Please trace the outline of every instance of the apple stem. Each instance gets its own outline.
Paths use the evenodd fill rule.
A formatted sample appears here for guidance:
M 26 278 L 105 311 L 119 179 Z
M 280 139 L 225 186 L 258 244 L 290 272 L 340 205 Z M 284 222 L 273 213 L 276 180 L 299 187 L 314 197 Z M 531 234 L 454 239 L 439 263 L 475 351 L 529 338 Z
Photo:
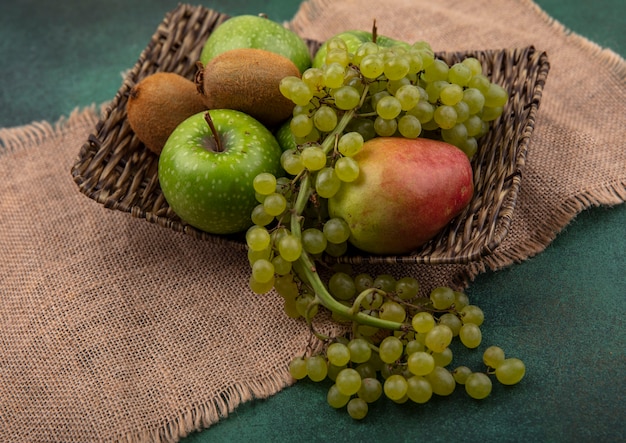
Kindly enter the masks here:
M 209 111 L 207 111 L 204 116 L 205 120 L 209 126 L 210 129 L 212 133 L 215 143 L 216 148 L 216 152 L 223 152 L 224 150 L 219 136 L 217 132 L 213 121 L 210 115 Z
M 375 44 L 377 41 L 377 31 L 376 20 L 374 17 L 373 21 L 372 32 L 372 40 Z

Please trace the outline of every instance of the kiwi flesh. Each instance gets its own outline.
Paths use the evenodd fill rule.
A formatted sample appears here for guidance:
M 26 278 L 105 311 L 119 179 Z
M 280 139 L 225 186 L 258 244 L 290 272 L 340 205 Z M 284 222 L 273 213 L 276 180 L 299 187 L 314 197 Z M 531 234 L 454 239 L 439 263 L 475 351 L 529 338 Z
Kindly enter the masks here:
M 287 120 L 293 112 L 294 104 L 282 95 L 279 89 L 280 82 L 284 77 L 291 76 L 300 77 L 300 72 L 296 65 L 288 58 L 266 50 L 253 48 L 239 48 L 226 51 L 213 58 L 204 66 L 200 65 L 195 80 L 197 86 L 206 106 L 210 109 L 233 109 L 246 113 L 269 127 L 273 127 Z
M 168 72 L 158 72 L 145 77 L 131 88 L 126 107 L 128 121 L 131 128 L 148 149 L 158 155 L 162 150 L 165 143 L 172 132 L 181 122 L 192 115 L 207 109 L 200 95 L 194 82 L 179 74 Z

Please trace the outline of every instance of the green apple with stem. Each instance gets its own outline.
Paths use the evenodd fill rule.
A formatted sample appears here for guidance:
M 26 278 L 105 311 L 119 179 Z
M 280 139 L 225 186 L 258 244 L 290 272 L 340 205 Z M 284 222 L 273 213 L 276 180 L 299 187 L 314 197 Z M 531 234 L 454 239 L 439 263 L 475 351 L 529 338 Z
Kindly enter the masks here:
M 165 198 L 173 211 L 187 224 L 212 234 L 231 234 L 243 231 L 252 225 L 250 216 L 253 209 L 258 203 L 252 183 L 254 178 L 263 171 L 279 176 L 283 173 L 280 164 L 281 149 L 272 133 L 262 124 L 248 115 L 239 111 L 224 109 L 216 109 L 195 114 L 179 124 L 167 140 L 159 158 L 158 169 L 159 182 Z
M 296 65 L 301 73 L 311 66 L 311 55 L 308 47 L 302 38 L 287 28 L 263 15 L 239 15 L 230 18 L 218 26 L 207 39 L 202 49 L 199 62 L 204 66 L 213 58 L 222 53 L 232 49 L 249 48 L 263 49 L 286 57 Z

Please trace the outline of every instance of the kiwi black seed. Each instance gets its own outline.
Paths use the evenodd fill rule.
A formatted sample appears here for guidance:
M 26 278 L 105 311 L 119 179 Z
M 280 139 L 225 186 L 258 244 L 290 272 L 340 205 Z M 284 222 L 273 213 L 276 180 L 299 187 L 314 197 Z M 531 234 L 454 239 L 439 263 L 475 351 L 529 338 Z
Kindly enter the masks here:
M 279 89 L 280 80 L 288 76 L 295 76 L 300 77 L 299 69 L 291 60 L 281 55 L 266 50 L 250 48 L 240 48 L 226 51 L 210 60 L 205 66 L 201 66 L 196 76 L 196 84 L 206 106 L 211 109 L 217 109 L 224 108 L 237 110 L 248 114 L 267 126 L 271 127 L 285 121 L 293 113 L 294 104 L 282 95 Z
M 178 74 L 169 72 L 158 72 L 144 78 L 131 88 L 126 108 L 129 124 L 141 142 L 154 153 L 159 154 L 172 131 L 187 117 L 207 109 L 198 91 L 194 82 Z

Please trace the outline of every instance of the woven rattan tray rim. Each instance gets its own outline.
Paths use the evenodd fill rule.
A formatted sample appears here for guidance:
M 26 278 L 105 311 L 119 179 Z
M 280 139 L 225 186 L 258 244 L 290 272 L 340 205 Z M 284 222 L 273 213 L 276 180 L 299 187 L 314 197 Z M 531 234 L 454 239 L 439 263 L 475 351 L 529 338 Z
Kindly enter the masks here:
M 152 223 L 211 242 L 226 243 L 243 250 L 245 246 L 240 235 L 226 236 L 211 235 L 184 224 L 172 213 L 160 192 L 156 170 L 156 157 L 138 142 L 125 122 L 124 111 L 127 94 L 132 85 L 147 75 L 161 70 L 175 72 L 190 77 L 195 69 L 195 57 L 192 52 L 186 53 L 186 47 L 196 51 L 212 30 L 229 16 L 203 7 L 182 4 L 166 15 L 137 61 L 128 73 L 124 82 L 96 125 L 95 129 L 81 148 L 72 170 L 73 177 L 81 192 L 107 208 L 130 213 L 134 217 L 143 218 Z M 478 259 L 493 252 L 507 235 L 522 179 L 523 169 L 549 67 L 546 54 L 529 47 L 525 48 L 447 53 L 437 53 L 441 57 L 448 60 L 470 55 L 490 55 L 495 66 L 502 59 L 512 59 L 531 64 L 532 76 L 520 82 L 527 93 L 522 107 L 527 114 L 516 135 L 516 145 L 511 153 L 514 157 L 504 166 L 511 171 L 498 180 L 500 186 L 506 185 L 506 189 L 500 192 L 502 199 L 490 209 L 490 215 L 484 215 L 471 206 L 435 239 L 414 254 L 402 256 L 371 256 L 356 252 L 342 258 L 341 261 L 356 263 L 375 263 L 379 262 L 444 264 L 449 263 L 464 263 Z M 148 198 L 156 197 L 150 209 L 136 202 L 138 198 L 143 202 Z M 308 41 L 313 53 L 320 43 Z M 470 235 L 474 229 L 481 229 L 478 237 Z M 462 222 L 474 218 L 470 224 Z M 482 162 L 475 168 L 483 168 Z

